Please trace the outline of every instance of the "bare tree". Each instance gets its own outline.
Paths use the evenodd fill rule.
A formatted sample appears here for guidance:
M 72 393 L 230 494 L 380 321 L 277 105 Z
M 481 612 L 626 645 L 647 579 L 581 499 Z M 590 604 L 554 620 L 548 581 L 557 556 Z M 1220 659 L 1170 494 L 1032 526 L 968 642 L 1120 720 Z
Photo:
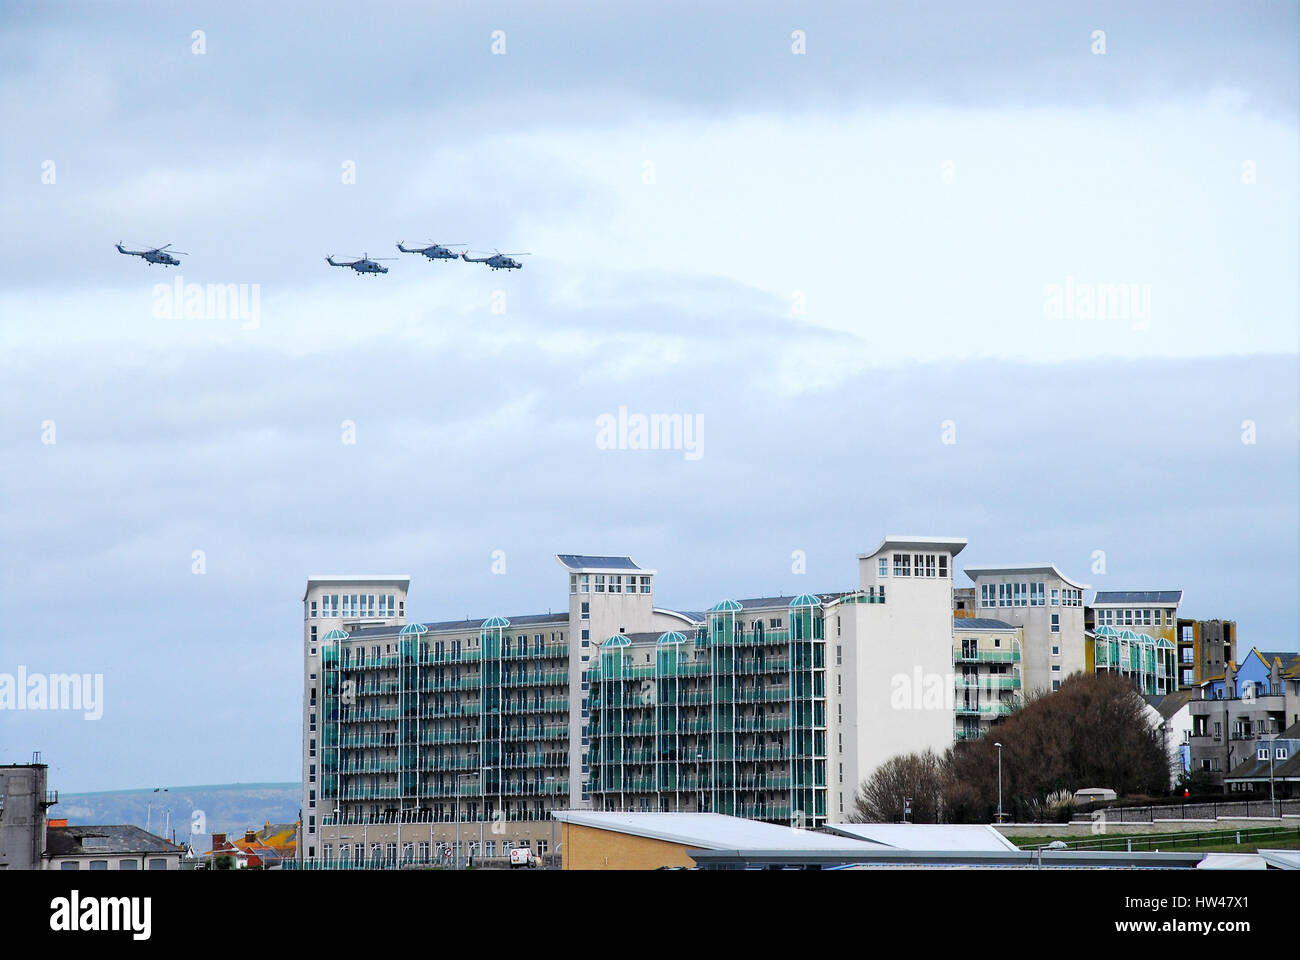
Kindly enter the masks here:
M 850 820 L 854 822 L 896 822 L 902 820 L 906 801 L 910 800 L 911 814 L 907 817 L 911 822 L 938 823 L 943 812 L 943 760 L 931 750 L 893 757 L 880 766 L 859 786 Z

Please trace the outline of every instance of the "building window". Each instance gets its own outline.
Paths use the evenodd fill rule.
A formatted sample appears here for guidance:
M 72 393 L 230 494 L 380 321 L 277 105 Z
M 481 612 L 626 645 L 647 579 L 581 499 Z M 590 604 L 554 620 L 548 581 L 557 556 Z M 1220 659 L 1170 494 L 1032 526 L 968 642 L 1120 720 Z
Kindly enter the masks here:
M 948 555 L 944 554 L 940 554 L 938 557 L 938 576 L 945 579 L 948 578 Z
M 79 870 L 80 866 L 79 862 L 75 861 L 65 861 L 60 864 L 60 870 Z
M 1052 646 L 1052 656 L 1060 656 L 1060 646 Z
M 605 575 L 595 575 L 595 592 L 600 593 L 605 593 Z
M 878 576 L 881 578 L 887 578 L 889 574 L 889 561 L 887 557 L 880 557 L 878 560 Z
M 577 574 L 570 574 L 570 593 L 575 594 L 578 592 L 577 587 Z
M 1052 689 L 1055 691 L 1060 689 L 1061 680 L 1052 680 Z
M 89 870 L 108 870 L 108 860 L 91 860 L 89 864 Z
M 896 554 L 893 555 L 893 575 L 896 577 L 906 577 L 910 576 L 910 554 Z
M 582 619 L 586 620 L 590 619 L 590 603 L 586 601 L 582 601 L 580 613 Z
M 609 593 L 622 593 L 622 575 L 612 575 L 609 579 Z
M 842 664 L 842 645 L 836 645 L 836 662 L 837 666 Z
M 991 608 L 996 606 L 996 601 L 995 584 L 981 584 L 980 591 L 980 604 L 982 607 Z
M 582 574 L 579 581 L 580 585 L 580 593 L 590 593 L 590 575 L 586 574 Z
M 1051 614 L 1051 632 L 1056 633 L 1060 632 L 1060 614 Z
M 640 592 L 648 596 L 651 592 L 651 577 L 647 575 L 640 578 Z

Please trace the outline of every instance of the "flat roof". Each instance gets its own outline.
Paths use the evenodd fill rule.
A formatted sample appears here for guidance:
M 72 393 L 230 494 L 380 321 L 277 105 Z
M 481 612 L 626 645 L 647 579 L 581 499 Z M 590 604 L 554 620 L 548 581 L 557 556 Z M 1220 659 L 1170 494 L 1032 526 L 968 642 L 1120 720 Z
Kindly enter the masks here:
M 1066 583 L 1078 589 L 1090 589 L 1091 585 L 1076 581 L 1062 573 L 1053 562 L 1032 562 L 1028 563 L 963 568 L 963 572 L 974 582 L 982 575 L 997 575 L 1017 573 L 1051 573 Z
M 360 585 L 374 585 L 388 583 L 401 585 L 404 589 L 409 588 L 410 575 L 384 575 L 362 574 L 360 575 L 314 575 L 308 577 L 303 597 L 304 601 L 312 587 L 333 584 L 354 583 Z
M 955 557 L 969 542 L 966 538 L 892 534 L 886 536 L 872 553 L 858 554 L 856 558 L 860 560 L 873 558 L 886 548 L 893 549 L 924 549 L 938 547 L 945 547 L 949 548 L 951 555 Z
M 623 812 L 572 810 L 552 811 L 553 817 L 560 822 L 680 844 L 702 850 L 767 850 L 847 852 L 859 855 L 887 848 L 880 844 L 716 813 L 682 812 Z
M 1093 601 L 1092 605 L 1144 603 L 1169 604 L 1181 604 L 1182 590 L 1157 590 L 1155 591 L 1097 591 Z

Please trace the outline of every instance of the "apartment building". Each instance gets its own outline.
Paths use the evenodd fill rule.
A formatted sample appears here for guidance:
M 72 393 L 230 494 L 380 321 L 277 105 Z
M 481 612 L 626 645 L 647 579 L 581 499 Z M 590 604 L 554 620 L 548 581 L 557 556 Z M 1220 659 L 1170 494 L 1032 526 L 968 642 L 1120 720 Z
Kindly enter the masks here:
M 858 588 L 852 591 L 722 600 L 709 609 L 692 636 L 681 631 L 606 638 L 592 672 L 592 804 L 599 810 L 721 813 L 811 826 L 840 821 L 851 811 L 855 788 L 883 762 L 898 753 L 947 748 L 953 737 L 951 658 L 953 560 L 967 541 L 953 538 L 889 536 L 873 552 L 858 555 Z
M 858 589 L 832 593 L 722 601 L 706 612 L 668 609 L 655 604 L 656 572 L 619 556 L 556 555 L 569 586 L 567 612 L 424 623 L 407 620 L 407 577 L 312 577 L 304 602 L 303 817 L 302 862 L 317 866 L 398 866 L 406 862 L 489 862 L 524 844 L 541 856 L 555 851 L 555 809 L 711 810 L 808 825 L 840 819 L 859 781 L 895 753 L 932 748 L 941 751 L 952 742 L 952 561 L 966 541 L 949 538 L 888 537 L 873 553 L 858 555 Z
M 334 813 L 334 804 L 322 801 L 323 758 L 331 754 L 331 762 L 339 762 L 337 747 L 327 751 L 323 742 L 324 722 L 320 697 L 324 688 L 323 654 L 327 634 L 331 644 L 352 631 L 375 630 L 379 632 L 404 625 L 410 576 L 309 576 L 303 598 L 303 667 L 301 803 L 302 836 L 299 845 L 300 856 L 316 858 L 320 850 L 320 831 L 325 815 Z M 383 644 L 391 657 L 393 644 L 391 640 Z
M 1224 675 L 1226 664 L 1237 660 L 1237 626 L 1235 621 L 1218 619 L 1204 620 L 1177 618 L 1177 680 L 1179 689 L 1196 689 L 1205 679 Z
M 1084 615 L 1084 593 L 1090 586 L 1065 576 L 1052 562 L 967 568 L 963 571 L 975 584 L 980 616 L 1020 627 L 1022 692 L 1042 693 L 1058 689 L 1062 680 L 1069 675 L 1090 669 L 1087 656 Z
M 1164 696 L 1180 687 L 1177 669 L 1177 610 L 1182 598 L 1181 590 L 1155 591 L 1098 591 L 1086 612 L 1089 652 L 1095 672 L 1114 672 L 1131 678 L 1143 695 Z
M 1192 726 L 1188 740 L 1191 769 L 1208 772 L 1216 783 L 1223 784 L 1225 775 L 1255 757 L 1260 741 L 1276 737 L 1284 730 L 1300 721 L 1300 655 L 1293 652 L 1263 652 L 1252 649 L 1239 664 L 1228 662 L 1224 676 L 1203 681 L 1199 689 L 1200 697 L 1189 702 Z
M 955 615 L 953 623 L 953 661 L 956 666 L 955 677 L 956 694 L 955 709 L 956 725 L 954 736 L 956 740 L 977 739 L 986 734 L 996 721 L 1008 715 L 1021 705 L 1024 686 L 1022 668 L 1023 626 L 991 618 L 974 618 Z
M 654 604 L 655 571 L 640 568 L 628 557 L 557 556 L 568 577 L 568 612 L 423 623 L 406 622 L 407 577 L 312 577 L 304 595 L 304 823 L 300 857 L 305 862 L 351 867 L 506 857 L 512 848 L 526 844 L 541 856 L 553 848 L 555 827 L 549 811 L 588 804 L 586 670 L 594 649 L 593 632 L 622 633 L 696 626 L 700 616 L 659 609 Z

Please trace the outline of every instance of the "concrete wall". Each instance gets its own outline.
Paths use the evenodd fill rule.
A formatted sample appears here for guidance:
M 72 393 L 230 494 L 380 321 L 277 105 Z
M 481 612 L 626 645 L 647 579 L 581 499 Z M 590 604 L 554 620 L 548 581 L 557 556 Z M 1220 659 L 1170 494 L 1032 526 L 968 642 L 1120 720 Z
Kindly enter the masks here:
M 47 767 L 42 764 L 0 766 L 0 799 L 3 803 L 3 811 L 0 817 L 0 869 L 23 870 L 40 869 L 45 845 L 46 815 Z

